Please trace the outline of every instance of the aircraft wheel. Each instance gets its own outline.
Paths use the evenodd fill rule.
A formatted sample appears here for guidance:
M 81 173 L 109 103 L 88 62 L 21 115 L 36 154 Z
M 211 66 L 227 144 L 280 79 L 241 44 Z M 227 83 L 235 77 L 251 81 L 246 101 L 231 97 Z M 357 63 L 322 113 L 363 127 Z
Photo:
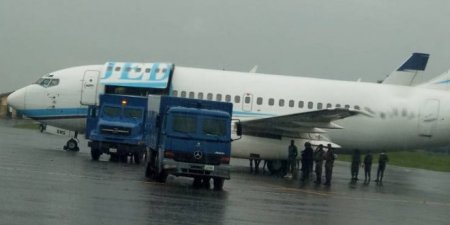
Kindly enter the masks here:
M 271 160 L 267 162 L 267 167 L 271 174 L 278 174 L 286 172 L 287 166 L 287 162 L 284 160 Z
M 76 140 L 72 138 L 73 139 L 68 140 L 65 146 L 64 145 L 64 150 L 73 151 L 79 151 L 78 142 Z
M 224 180 L 223 178 L 214 178 L 214 190 L 220 191 L 223 190 Z
M 101 154 L 99 150 L 100 149 L 92 148 L 91 149 L 91 157 L 93 161 L 98 161 Z

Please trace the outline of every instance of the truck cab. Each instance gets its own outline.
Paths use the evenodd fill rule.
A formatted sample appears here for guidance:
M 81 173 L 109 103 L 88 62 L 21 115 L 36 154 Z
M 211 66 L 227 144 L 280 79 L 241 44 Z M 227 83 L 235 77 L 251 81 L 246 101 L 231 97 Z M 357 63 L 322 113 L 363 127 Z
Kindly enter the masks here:
M 159 107 L 149 105 L 149 109 L 156 109 L 158 110 L 148 112 L 149 130 L 149 135 L 146 139 L 146 144 L 150 151 L 146 172 L 146 176 L 164 182 L 168 174 L 179 176 L 193 177 L 195 186 L 205 183 L 209 183 L 210 179 L 214 179 L 214 189 L 222 189 L 225 178 L 230 180 L 230 165 L 231 141 L 232 103 L 218 102 L 202 100 L 179 98 L 167 96 L 149 96 L 149 102 L 159 103 Z
M 110 154 L 112 160 L 126 162 L 130 155 L 138 165 L 145 153 L 145 146 L 143 140 L 145 136 L 145 123 L 147 108 L 147 97 L 119 95 L 111 95 L 105 94 L 100 96 L 100 102 L 99 106 L 89 106 L 89 113 L 86 128 L 86 138 L 89 139 L 88 145 L 91 149 L 91 156 L 94 161 L 99 160 L 100 154 Z

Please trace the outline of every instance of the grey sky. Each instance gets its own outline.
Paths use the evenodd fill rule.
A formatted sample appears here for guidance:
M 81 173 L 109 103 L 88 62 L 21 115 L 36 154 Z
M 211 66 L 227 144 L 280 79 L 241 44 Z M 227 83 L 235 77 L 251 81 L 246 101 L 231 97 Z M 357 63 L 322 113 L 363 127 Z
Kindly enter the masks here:
M 13 90 L 33 82 L 39 77 L 49 72 L 68 67 L 89 64 L 102 64 L 107 61 L 173 62 L 177 65 L 243 71 L 249 71 L 255 64 L 259 65 L 259 72 L 349 80 L 361 78 L 365 81 L 376 81 L 389 73 L 414 51 L 431 53 L 431 57 L 425 75 L 427 79 L 450 69 L 450 0 L 380 0 L 372 1 L 350 0 L 291 0 L 287 1 L 259 0 L 194 0 L 164 1 L 72 0 L 1 0 L 0 5 L 0 93 Z

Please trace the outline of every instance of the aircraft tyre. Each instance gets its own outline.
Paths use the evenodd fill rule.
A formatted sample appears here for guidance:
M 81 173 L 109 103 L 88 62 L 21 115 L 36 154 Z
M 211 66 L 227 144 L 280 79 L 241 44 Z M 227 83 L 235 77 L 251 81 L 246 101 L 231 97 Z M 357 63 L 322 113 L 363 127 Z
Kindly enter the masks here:
M 215 178 L 213 179 L 214 183 L 214 190 L 219 191 L 223 190 L 224 180 L 223 178 Z
M 100 149 L 92 148 L 91 149 L 91 157 L 93 161 L 98 161 L 101 154 L 99 150 Z
M 285 173 L 287 169 L 287 161 L 285 160 L 269 160 L 267 163 L 267 167 L 271 174 L 278 174 Z
M 66 145 L 64 146 L 64 150 L 73 151 L 79 151 L 78 142 L 73 138 L 71 138 L 71 139 L 67 141 Z

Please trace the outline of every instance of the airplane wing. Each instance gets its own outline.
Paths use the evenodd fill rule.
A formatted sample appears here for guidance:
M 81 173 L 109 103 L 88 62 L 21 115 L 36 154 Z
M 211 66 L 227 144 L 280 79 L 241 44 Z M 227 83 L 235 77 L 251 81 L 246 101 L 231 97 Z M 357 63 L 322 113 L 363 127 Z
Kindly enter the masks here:
M 262 137 L 279 139 L 282 137 L 298 138 L 312 140 L 318 140 L 324 137 L 319 134 L 327 132 L 323 129 L 343 129 L 343 127 L 333 122 L 334 121 L 357 115 L 361 115 L 372 116 L 364 111 L 341 108 L 336 109 L 326 109 L 294 114 L 250 120 L 242 121 L 241 123 L 242 129 L 242 133 L 246 135 Z
M 429 58 L 429 54 L 423 53 L 413 53 L 412 56 L 407 59 L 398 69 L 387 76 L 381 83 L 386 84 L 400 85 L 407 86 L 411 86 L 414 82 L 414 80 L 419 72 L 425 70 Z

